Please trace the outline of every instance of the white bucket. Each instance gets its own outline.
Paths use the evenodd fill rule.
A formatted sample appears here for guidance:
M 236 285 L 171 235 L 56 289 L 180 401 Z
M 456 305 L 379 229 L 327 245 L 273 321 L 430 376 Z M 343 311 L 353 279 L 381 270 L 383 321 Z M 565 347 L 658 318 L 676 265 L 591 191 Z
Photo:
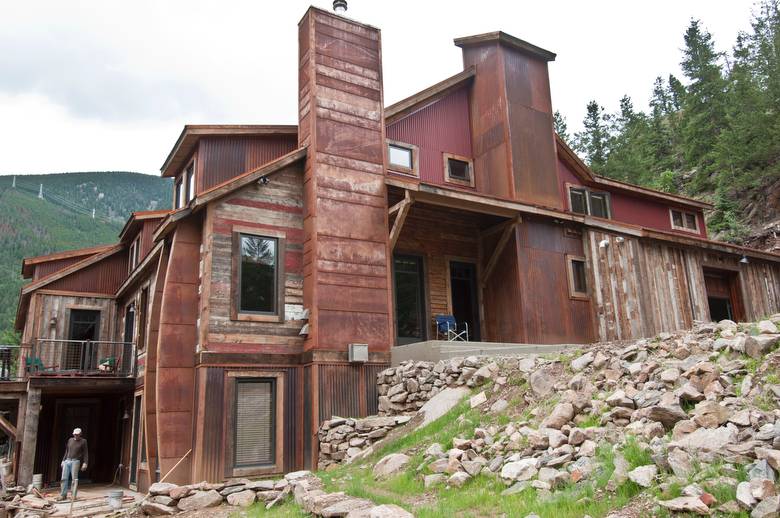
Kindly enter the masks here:
M 123 495 L 123 490 L 113 490 L 109 491 L 107 496 L 108 504 L 111 508 L 116 510 L 121 509 L 122 505 Z
M 43 475 L 41 474 L 33 474 L 32 480 L 32 484 L 35 489 L 41 490 L 43 486 Z

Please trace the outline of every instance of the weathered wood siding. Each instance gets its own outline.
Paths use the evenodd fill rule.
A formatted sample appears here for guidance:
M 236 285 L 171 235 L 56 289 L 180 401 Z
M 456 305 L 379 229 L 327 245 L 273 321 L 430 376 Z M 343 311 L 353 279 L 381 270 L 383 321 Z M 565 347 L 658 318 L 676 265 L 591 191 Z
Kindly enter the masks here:
M 591 295 L 595 306 L 598 338 L 602 340 L 629 339 L 653 336 L 660 332 L 690 328 L 695 320 L 708 321 L 710 317 L 702 268 L 726 269 L 737 273 L 746 320 L 753 320 L 780 310 L 780 265 L 752 259 L 747 265 L 739 265 L 739 256 L 713 253 L 700 249 L 676 247 L 659 241 L 643 240 L 589 229 L 586 233 L 586 249 Z M 608 246 L 598 246 L 604 241 Z
M 301 351 L 304 339 L 299 333 L 305 322 L 299 320 L 303 305 L 303 278 L 302 273 L 303 251 L 303 196 L 302 173 L 298 164 L 272 175 L 267 185 L 252 184 L 209 207 L 204 246 L 204 282 L 208 303 L 201 306 L 201 322 L 208 322 L 208 328 L 203 330 L 205 341 L 201 345 L 202 349 L 221 352 L 264 352 L 297 353 Z M 231 305 L 233 301 L 233 231 L 240 231 L 260 235 L 283 236 L 285 241 L 284 268 L 284 322 L 258 322 L 231 319 Z

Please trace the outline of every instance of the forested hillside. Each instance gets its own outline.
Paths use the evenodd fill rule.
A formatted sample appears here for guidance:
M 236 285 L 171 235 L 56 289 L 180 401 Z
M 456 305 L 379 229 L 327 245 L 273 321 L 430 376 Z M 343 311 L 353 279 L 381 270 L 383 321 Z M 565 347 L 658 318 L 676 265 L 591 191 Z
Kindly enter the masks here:
M 95 172 L 16 176 L 15 184 L 13 176 L 0 176 L 0 295 L 0 344 L 13 339 L 10 334 L 20 288 L 24 282 L 21 276 L 22 258 L 55 252 L 115 242 L 123 223 L 131 211 L 170 208 L 170 180 L 143 174 L 124 172 Z M 37 196 L 43 183 L 43 199 Z
M 648 88 L 652 93 L 647 110 L 638 109 L 627 95 L 622 98 L 618 113 L 606 113 L 598 99 L 588 102 L 582 132 L 568 135 L 564 116 L 556 112 L 555 122 L 558 133 L 586 158 L 592 169 L 599 174 L 670 192 L 679 192 L 712 202 L 716 209 L 707 217 L 711 237 L 771 249 L 780 245 L 780 79 L 780 11 L 777 0 L 765 0 L 754 6 L 751 30 L 739 34 L 730 52 L 720 53 L 714 39 L 700 21 L 693 19 L 682 37 L 681 68 L 685 77 L 659 76 Z

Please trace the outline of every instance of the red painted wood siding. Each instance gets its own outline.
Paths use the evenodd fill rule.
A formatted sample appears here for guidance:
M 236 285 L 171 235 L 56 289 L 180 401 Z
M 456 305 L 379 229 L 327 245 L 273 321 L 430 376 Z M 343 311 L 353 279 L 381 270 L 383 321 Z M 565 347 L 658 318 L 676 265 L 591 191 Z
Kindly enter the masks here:
M 33 277 L 32 281 L 36 281 L 50 274 L 83 260 L 89 256 L 79 256 L 63 259 L 50 261 L 41 263 L 35 266 Z
M 199 193 L 273 160 L 296 149 L 297 145 L 297 136 L 267 136 L 263 137 L 253 136 L 207 137 L 200 140 L 198 154 L 198 168 L 201 179 L 197 182 Z
M 455 186 L 444 181 L 444 170 L 443 153 L 450 153 L 472 158 L 468 100 L 468 92 L 466 88 L 462 88 L 424 108 L 392 124 L 387 127 L 387 138 L 419 146 L 420 179 L 424 182 L 442 185 Z M 474 190 L 467 187 L 463 189 Z
M 672 229 L 669 211 L 671 205 L 660 202 L 655 202 L 617 192 L 611 192 L 612 220 L 642 226 L 647 228 L 673 232 L 683 235 L 697 235 L 690 232 L 681 231 Z M 570 170 L 568 165 L 558 159 L 558 167 L 560 182 L 560 189 L 565 209 L 569 211 L 568 196 L 566 184 L 582 185 L 582 181 Z M 707 237 L 704 219 L 701 211 L 696 211 L 700 232 L 698 236 Z M 597 189 L 606 191 L 608 189 Z

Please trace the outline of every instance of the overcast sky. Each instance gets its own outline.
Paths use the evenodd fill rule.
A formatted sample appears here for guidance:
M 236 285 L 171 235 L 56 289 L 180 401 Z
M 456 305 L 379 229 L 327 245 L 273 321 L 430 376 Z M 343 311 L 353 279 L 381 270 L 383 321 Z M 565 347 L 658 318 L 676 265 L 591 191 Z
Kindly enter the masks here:
M 159 168 L 185 123 L 235 123 L 296 124 L 297 58 L 297 23 L 311 2 L 295 0 L 200 1 L 194 0 L 30 0 L 26 1 L 0 0 L 0 174 L 109 170 L 127 170 L 159 175 Z M 749 29 L 753 0 L 564 1 L 560 0 L 469 1 L 349 0 L 348 16 L 382 28 L 385 100 L 388 105 L 462 70 L 461 52 L 451 41 L 456 37 L 501 30 L 557 53 L 557 59 L 550 66 L 553 106 L 567 117 L 570 129 L 579 128 L 586 102 L 595 98 L 612 111 L 623 94 L 630 94 L 638 107 L 645 107 L 655 75 L 679 74 L 683 33 L 692 16 L 700 19 L 714 37 L 719 50 L 730 50 L 738 31 Z M 314 4 L 329 9 L 332 2 L 318 1 Z

